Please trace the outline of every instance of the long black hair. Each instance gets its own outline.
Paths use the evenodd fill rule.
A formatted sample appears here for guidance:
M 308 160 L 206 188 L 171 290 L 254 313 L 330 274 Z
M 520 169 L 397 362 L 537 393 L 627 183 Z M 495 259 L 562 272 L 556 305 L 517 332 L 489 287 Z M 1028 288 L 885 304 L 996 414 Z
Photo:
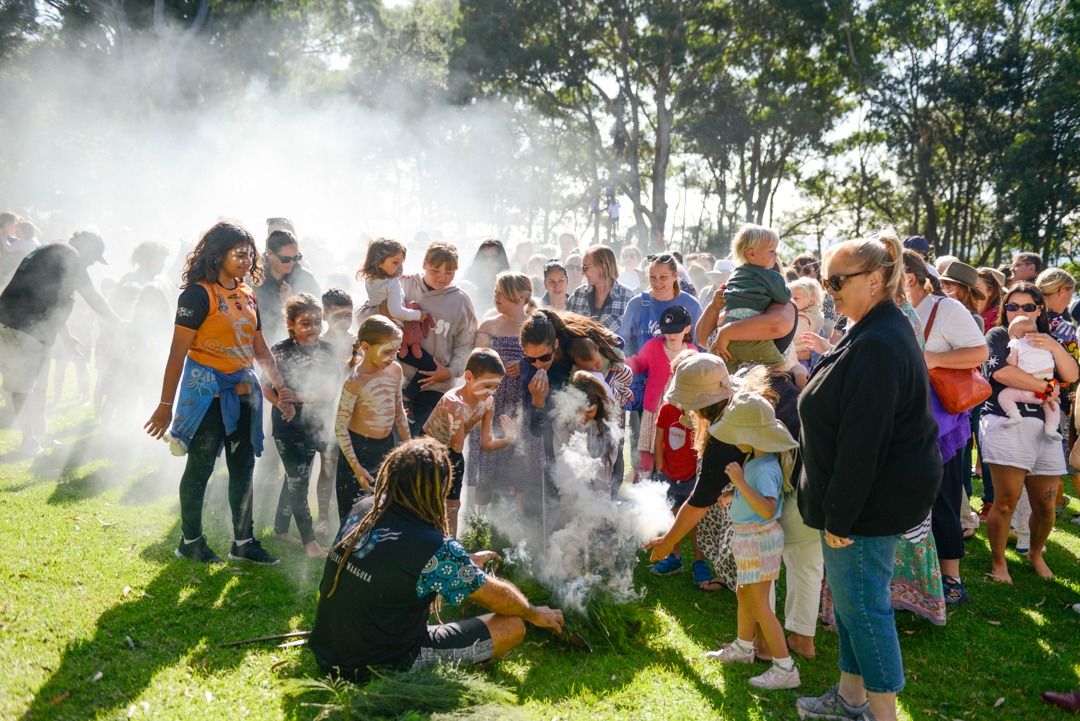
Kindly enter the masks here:
M 245 244 L 252 250 L 252 264 L 249 275 L 254 286 L 260 284 L 263 276 L 258 261 L 259 257 L 253 236 L 238 223 L 230 221 L 222 221 L 217 223 L 204 233 L 192 252 L 188 255 L 185 268 L 182 274 L 182 289 L 203 281 L 214 282 L 218 280 L 223 260 L 232 249 Z

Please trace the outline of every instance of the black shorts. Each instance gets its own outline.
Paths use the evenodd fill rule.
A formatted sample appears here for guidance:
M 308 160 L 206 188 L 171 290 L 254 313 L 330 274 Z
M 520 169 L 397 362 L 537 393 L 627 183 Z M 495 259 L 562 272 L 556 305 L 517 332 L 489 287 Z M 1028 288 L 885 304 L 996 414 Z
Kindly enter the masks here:
M 413 670 L 430 667 L 440 663 L 459 663 L 471 665 L 490 660 L 493 655 L 493 642 L 489 631 L 483 621 L 476 617 L 445 624 L 427 626 L 427 636 L 412 666 Z
M 457 452 L 449 448 L 448 451 L 453 470 L 453 481 L 451 489 L 448 496 L 448 500 L 459 500 L 461 494 L 465 472 L 465 462 L 463 454 Z
M 666 481 L 668 485 L 667 496 L 668 503 L 676 510 L 688 500 L 694 488 L 693 478 L 686 481 L 677 481 L 673 480 L 662 471 L 657 470 L 656 479 Z

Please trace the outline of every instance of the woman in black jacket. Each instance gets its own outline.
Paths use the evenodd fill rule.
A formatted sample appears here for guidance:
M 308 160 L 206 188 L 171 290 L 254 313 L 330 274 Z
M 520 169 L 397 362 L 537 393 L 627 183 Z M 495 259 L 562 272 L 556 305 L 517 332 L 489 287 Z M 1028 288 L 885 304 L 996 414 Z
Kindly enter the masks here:
M 941 481 L 942 463 L 936 441 L 937 431 L 930 407 L 927 369 L 909 322 L 893 301 L 903 274 L 902 249 L 896 234 L 885 230 L 876 237 L 834 245 L 825 256 L 823 283 L 852 327 L 838 345 L 819 361 L 800 400 L 801 442 L 804 470 L 800 483 L 799 506 L 807 525 L 822 531 L 826 574 L 834 600 L 840 648 L 840 686 L 820 697 L 799 698 L 797 705 L 800 717 L 858 718 L 868 709 L 878 721 L 896 719 L 896 695 L 904 686 L 903 666 L 890 598 L 890 585 L 898 536 L 925 521 L 934 502 Z

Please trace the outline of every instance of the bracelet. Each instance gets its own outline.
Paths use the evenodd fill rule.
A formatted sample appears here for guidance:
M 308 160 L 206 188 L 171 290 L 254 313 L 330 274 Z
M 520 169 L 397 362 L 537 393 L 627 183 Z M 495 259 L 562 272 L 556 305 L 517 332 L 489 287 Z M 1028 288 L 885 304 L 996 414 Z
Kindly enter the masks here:
M 168 402 L 162 401 L 158 403 L 160 404 L 158 405 L 164 405 L 170 407 L 174 404 L 172 402 Z

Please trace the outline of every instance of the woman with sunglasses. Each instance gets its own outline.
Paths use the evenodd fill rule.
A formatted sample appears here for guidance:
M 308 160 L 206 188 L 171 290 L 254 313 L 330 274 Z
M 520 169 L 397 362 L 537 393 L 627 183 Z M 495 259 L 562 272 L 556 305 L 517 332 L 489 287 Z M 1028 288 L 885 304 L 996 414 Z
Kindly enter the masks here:
M 624 315 L 633 295 L 632 291 L 617 281 L 619 273 L 615 256 L 612 250 L 604 246 L 592 246 L 585 251 L 581 266 L 585 284 L 573 289 L 566 301 L 566 310 L 594 319 L 615 333 L 619 332 Z
M 321 289 L 313 275 L 299 263 L 303 258 L 294 235 L 290 230 L 279 229 L 271 232 L 267 238 L 265 251 L 263 255 L 263 266 L 266 272 L 260 285 L 255 286 L 255 292 L 261 315 L 264 336 L 269 347 L 287 338 L 283 308 L 286 300 L 299 293 L 309 293 L 316 297 L 321 297 Z
M 852 322 L 849 330 L 836 347 L 822 357 L 799 400 L 804 468 L 797 499 L 805 524 L 821 531 L 826 573 L 833 599 L 840 650 L 839 686 L 819 697 L 798 698 L 799 717 L 896 719 L 896 695 L 906 684 L 891 600 L 891 584 L 899 536 L 926 520 L 934 503 L 942 467 L 931 412 L 926 364 L 908 320 L 895 303 L 904 272 L 901 243 L 893 231 L 882 231 L 872 237 L 831 246 L 824 259 L 826 286 L 840 312 Z
M 993 478 L 995 499 L 987 520 L 987 525 L 992 557 L 991 578 L 1004 583 L 1012 583 L 1004 554 L 1010 523 L 1022 489 L 1026 488 L 1031 507 L 1030 542 L 1027 557 L 1037 574 L 1046 579 L 1052 578 L 1053 574 L 1042 557 L 1044 548 L 1055 518 L 1055 498 L 1060 476 L 1067 472 L 1062 444 L 1044 435 L 1042 404 L 1019 404 L 1021 423 L 1007 426 L 1009 420 L 998 401 L 998 394 L 1007 387 L 1029 390 L 1053 400 L 1060 400 L 1060 382 L 1073 383 L 1080 379 L 1080 370 L 1075 359 L 1050 332 L 1044 296 L 1034 284 L 1021 280 L 1004 294 L 998 325 L 985 334 L 990 356 L 985 366 L 993 393 L 984 406 L 980 427 L 980 450 Z M 1055 378 L 1049 382 L 1041 380 L 1006 362 L 1009 355 L 1009 324 L 1020 315 L 1034 319 L 1039 333 L 1028 334 L 1027 340 L 1036 347 L 1050 351 L 1054 359 Z
M 937 441 L 943 463 L 942 480 L 932 516 L 932 528 L 940 562 L 945 602 L 950 605 L 966 602 L 967 596 L 960 575 L 960 561 L 964 555 L 964 540 L 961 515 L 966 508 L 964 501 L 964 482 L 969 470 L 969 460 L 964 452 L 971 433 L 970 411 L 954 414 L 946 412 L 935 395 L 931 395 L 933 414 L 938 427 Z M 904 279 L 909 299 L 919 317 L 925 342 L 924 354 L 928 368 L 972 369 L 986 361 L 988 354 L 986 344 L 971 308 L 953 297 L 937 297 L 931 291 L 928 269 L 912 251 L 906 251 Z M 976 275 L 974 268 L 954 261 L 949 267 L 962 266 L 954 275 L 953 285 L 963 285 L 961 289 L 951 289 L 957 296 L 970 298 Z

